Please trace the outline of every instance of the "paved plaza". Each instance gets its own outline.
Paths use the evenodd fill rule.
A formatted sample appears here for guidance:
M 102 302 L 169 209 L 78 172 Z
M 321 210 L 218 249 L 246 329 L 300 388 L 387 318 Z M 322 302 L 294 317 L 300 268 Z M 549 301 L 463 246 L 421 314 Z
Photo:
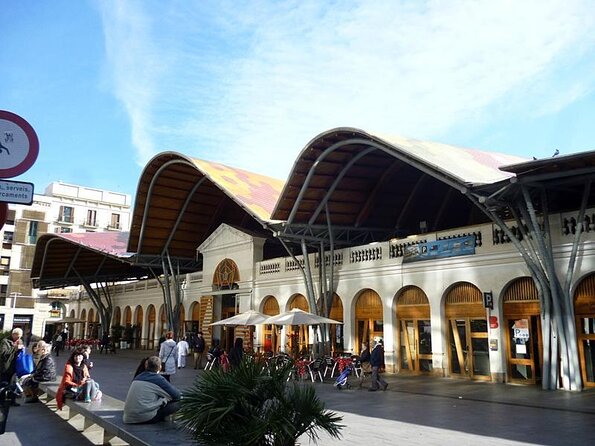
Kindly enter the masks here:
M 419 377 L 397 377 L 387 373 L 388 391 L 369 392 L 356 386 L 349 390 L 339 391 L 329 383 L 315 385 L 319 395 L 329 409 L 339 412 L 344 418 L 343 438 L 336 441 L 321 435 L 319 445 L 371 444 L 378 445 L 517 445 L 525 444 L 546 445 L 571 445 L 592 444 L 595 440 L 595 390 L 578 393 L 543 391 L 536 387 L 501 385 L 457 380 Z M 93 445 L 74 428 L 42 404 L 23 404 L 11 409 L 5 434 L 0 437 L 0 446 L 39 445 Z M 124 400 L 135 369 L 141 359 L 148 352 L 124 350 L 115 355 L 91 355 L 95 366 L 92 373 L 104 392 L 116 398 Z M 198 373 L 190 367 L 186 367 L 172 377 L 172 383 L 183 390 L 191 385 Z M 62 371 L 67 355 L 63 354 L 57 359 L 58 370 Z M 309 445 L 309 438 L 303 438 L 300 444 Z

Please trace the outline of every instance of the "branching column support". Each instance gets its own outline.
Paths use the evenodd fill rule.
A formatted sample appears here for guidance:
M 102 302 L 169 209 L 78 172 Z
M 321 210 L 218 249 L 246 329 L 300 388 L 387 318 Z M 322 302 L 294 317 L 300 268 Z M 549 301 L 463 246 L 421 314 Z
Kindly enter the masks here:
M 72 268 L 88 295 L 91 301 L 95 307 L 99 316 L 100 322 L 102 329 L 102 333 L 109 333 L 109 332 L 113 310 L 113 305 L 110 292 L 107 284 L 98 283 L 98 287 L 94 289 L 89 281 L 81 276 L 75 268 Z M 102 292 L 105 300 L 102 299 Z
M 581 390 L 582 386 L 578 354 L 576 326 L 571 289 L 584 218 L 592 182 L 589 178 L 584 185 L 582 199 L 577 221 L 577 227 L 566 272 L 562 281 L 556 271 L 553 251 L 546 190 L 543 186 L 538 190 L 539 196 L 532 196 L 528 186 L 524 184 L 519 184 L 520 196 L 507 203 L 497 203 L 500 209 L 507 208 L 513 215 L 524 237 L 522 243 L 506 224 L 489 205 L 490 199 L 482 199 L 470 194 L 466 194 L 506 235 L 515 246 L 525 262 L 534 280 L 540 297 L 543 347 L 543 389 L 556 390 L 561 383 L 565 390 Z M 538 199 L 543 223 L 539 222 L 539 217 L 534 204 Z

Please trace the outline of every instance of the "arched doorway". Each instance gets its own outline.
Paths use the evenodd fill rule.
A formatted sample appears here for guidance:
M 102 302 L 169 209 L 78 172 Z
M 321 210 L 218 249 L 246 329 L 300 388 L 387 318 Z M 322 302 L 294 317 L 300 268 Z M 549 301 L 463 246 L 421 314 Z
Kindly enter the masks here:
M 121 310 L 119 306 L 115 307 L 115 308 L 112 320 L 112 327 L 117 325 L 117 326 L 121 325 Z
M 191 332 L 197 334 L 200 329 L 200 304 L 197 300 L 191 304 L 190 310 L 191 316 L 190 326 L 191 326 L 190 330 Z
M 487 380 L 491 378 L 490 371 L 488 337 L 488 327 L 486 317 L 486 311 L 483 305 L 483 300 L 481 292 L 477 287 L 470 283 L 460 282 L 452 286 L 445 297 L 445 312 L 447 323 L 449 350 L 449 372 L 451 376 L 466 377 L 481 380 Z
M 166 315 L 165 308 L 164 304 L 160 306 L 159 315 L 159 325 L 158 336 L 160 339 L 165 336 L 165 334 L 167 330 L 168 325 Z
M 99 329 L 98 316 L 95 312 L 93 308 L 89 309 L 87 321 L 88 321 L 88 331 L 87 336 L 91 339 L 99 339 Z
M 372 349 L 373 344 L 371 341 L 375 338 L 383 338 L 384 333 L 383 328 L 383 315 L 382 302 L 380 296 L 374 290 L 368 289 L 364 289 L 360 294 L 357 299 L 355 307 L 355 315 L 356 343 L 354 353 L 359 354 L 361 350 L 361 346 L 363 342 L 367 342 Z
M 277 327 L 271 324 L 267 324 L 263 326 L 262 337 L 263 335 L 262 342 L 263 348 L 265 352 L 271 352 L 274 354 L 280 351 L 280 333 L 277 329 Z M 279 305 L 277 299 L 272 296 L 267 296 L 262 305 L 262 313 L 268 316 L 274 316 L 280 313 Z
M 537 289 L 531 277 L 523 277 L 513 280 L 502 295 L 504 323 L 507 330 L 506 340 L 507 344 L 507 381 L 513 383 L 534 384 L 540 381 L 543 358 L 540 312 L 540 305 Z
M 577 331 L 577 339 L 579 351 L 579 358 L 583 383 L 584 387 L 595 387 L 595 274 L 591 274 L 580 282 L 576 289 L 574 299 L 575 305 L 575 312 Z
M 407 286 L 398 294 L 396 310 L 398 334 L 396 343 L 398 356 L 399 371 L 408 371 L 416 373 L 432 373 L 432 353 L 430 307 L 428 299 L 425 293 L 421 288 L 414 286 Z
M 295 358 L 303 354 L 308 354 L 309 335 L 309 327 L 305 325 L 296 326 L 288 326 L 287 334 L 289 341 L 289 352 Z M 301 294 L 297 294 L 289 301 L 289 311 L 296 308 L 304 311 L 309 312 L 309 306 L 306 298 Z
M 141 348 L 142 329 L 143 325 L 143 309 L 140 305 L 135 308 L 135 324 L 133 336 L 133 342 L 134 348 Z
M 331 344 L 331 354 L 342 353 L 344 350 L 344 339 L 343 324 L 328 324 Z M 343 305 L 340 297 L 336 294 L 334 294 L 331 309 L 329 315 L 330 319 L 343 322 Z
M 128 306 L 126 306 L 124 312 L 124 316 L 123 325 L 126 326 L 130 326 L 132 323 L 132 317 L 131 308 Z
M 86 337 L 87 327 L 87 323 L 82 323 L 80 328 L 81 332 L 79 333 L 79 337 L 84 339 Z M 87 315 L 86 309 L 82 309 L 80 315 L 80 319 L 86 321 L 87 319 L 86 315 Z
M 221 303 L 220 320 L 234 316 L 237 312 L 238 305 L 236 293 L 227 291 L 239 288 L 238 283 L 240 279 L 239 269 L 234 261 L 228 258 L 224 258 L 216 267 L 213 277 L 213 289 L 217 291 L 224 291 L 220 295 Z M 223 332 L 221 342 L 221 347 L 228 351 L 233 345 L 235 338 L 235 327 L 225 326 L 220 328 Z M 248 339 L 244 339 L 244 343 L 248 343 Z
M 186 322 L 185 309 L 183 305 L 180 305 L 179 312 L 179 331 L 178 335 L 179 337 L 178 341 L 179 340 L 185 337 L 186 331 Z
M 147 310 L 147 348 L 150 350 L 156 350 L 155 343 L 156 319 L 156 311 L 154 305 L 150 304 Z

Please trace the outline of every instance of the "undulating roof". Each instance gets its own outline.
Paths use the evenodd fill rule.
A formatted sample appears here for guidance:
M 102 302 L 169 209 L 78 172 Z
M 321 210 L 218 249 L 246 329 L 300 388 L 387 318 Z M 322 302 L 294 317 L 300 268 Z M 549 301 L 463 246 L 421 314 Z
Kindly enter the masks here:
M 464 226 L 486 221 L 486 217 L 461 193 L 478 184 L 490 183 L 509 178 L 513 174 L 499 170 L 500 166 L 522 161 L 519 157 L 397 137 L 383 137 L 352 128 L 337 128 L 321 134 L 308 143 L 298 157 L 272 216 L 276 220 L 287 221 L 287 226 L 309 225 L 323 227 L 327 225 L 326 205 L 331 223 L 335 226 L 373 230 L 381 238 L 420 233 L 420 224 L 430 231 Z
M 148 270 L 131 263 L 131 254 L 126 251 L 128 233 L 122 232 L 96 232 L 94 233 L 60 234 L 44 234 L 37 241 L 31 272 L 31 277 L 36 288 L 51 288 L 78 285 L 82 283 L 81 276 L 90 282 L 109 281 L 117 281 L 129 279 L 137 279 L 147 276 Z
M 271 233 L 264 227 L 270 220 L 272 210 L 283 186 L 283 181 L 219 164 L 195 159 L 174 152 L 165 152 L 154 157 L 146 166 L 139 181 L 134 209 L 128 251 L 139 253 L 139 257 L 150 256 L 160 256 L 167 251 L 171 257 L 195 260 L 197 247 L 223 222 L 260 234 L 264 237 L 271 237 Z

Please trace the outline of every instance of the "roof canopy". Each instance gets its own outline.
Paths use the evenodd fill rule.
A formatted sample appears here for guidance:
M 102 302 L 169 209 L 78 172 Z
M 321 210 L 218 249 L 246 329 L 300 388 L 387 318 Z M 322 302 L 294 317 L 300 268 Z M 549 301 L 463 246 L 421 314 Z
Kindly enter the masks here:
M 147 276 L 147 270 L 134 264 L 130 253 L 125 252 L 129 233 L 119 232 L 98 232 L 96 233 L 64 234 L 44 234 L 38 239 L 31 271 L 34 287 L 43 289 L 78 285 L 82 282 L 80 277 L 84 277 L 92 282 L 107 281 L 134 280 Z
M 282 181 L 215 163 L 190 158 L 174 152 L 165 152 L 154 157 L 146 166 L 139 181 L 135 203 L 128 250 L 137 253 L 140 258 L 155 256 L 160 257 L 167 251 L 170 256 L 197 260 L 196 248 L 223 222 L 266 237 L 271 237 L 271 232 L 264 229 L 265 223 L 269 221 L 272 210 L 283 185 Z
M 403 138 L 381 137 L 353 128 L 339 128 L 320 134 L 306 146 L 298 157 L 272 216 L 274 219 L 287 221 L 286 231 L 304 226 L 311 228 L 328 226 L 327 215 L 334 227 L 357 229 L 368 232 L 368 241 L 420 233 L 420 222 L 424 222 L 428 231 L 465 226 L 486 221 L 486 217 L 461 193 L 476 185 L 487 184 L 510 178 L 513 174 L 497 169 L 501 165 L 519 162 L 522 158 Z M 354 239 L 353 243 L 361 243 L 362 239 Z

